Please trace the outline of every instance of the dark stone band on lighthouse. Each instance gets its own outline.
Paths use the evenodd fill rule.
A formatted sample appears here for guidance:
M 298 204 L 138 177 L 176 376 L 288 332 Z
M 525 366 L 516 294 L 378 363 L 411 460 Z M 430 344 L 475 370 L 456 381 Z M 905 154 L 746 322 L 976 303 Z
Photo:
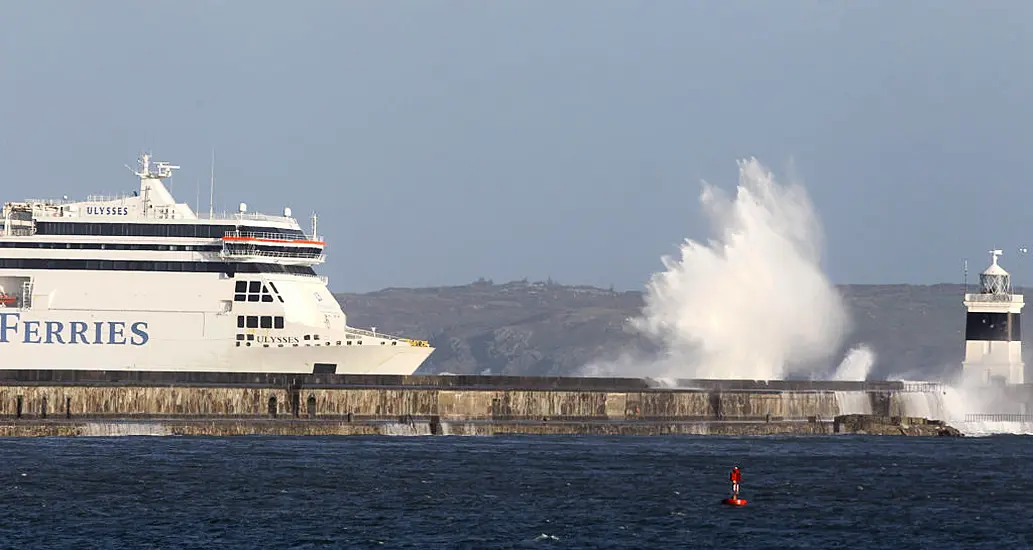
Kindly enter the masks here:
M 981 312 L 968 312 L 966 320 L 966 340 L 973 341 L 1021 341 L 1021 331 L 1020 314 L 1016 313 Z

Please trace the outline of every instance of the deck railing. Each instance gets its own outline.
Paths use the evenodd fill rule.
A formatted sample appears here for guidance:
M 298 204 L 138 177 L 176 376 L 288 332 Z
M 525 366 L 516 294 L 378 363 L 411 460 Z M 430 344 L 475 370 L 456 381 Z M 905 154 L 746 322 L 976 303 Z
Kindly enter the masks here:
M 197 216 L 200 219 L 205 219 L 215 221 L 248 220 L 282 222 L 296 222 L 295 218 L 291 217 L 248 212 L 241 213 L 237 212 L 230 213 L 225 211 L 214 213 L 210 217 L 208 213 L 198 213 Z
M 399 341 L 403 341 L 415 347 L 429 347 L 429 342 L 424 340 L 418 340 L 400 337 L 376 332 L 364 329 L 352 327 L 347 327 L 346 332 L 350 334 L 354 334 Z
M 270 232 L 227 231 L 223 238 L 228 240 L 239 239 L 255 239 L 270 240 L 290 242 L 298 242 L 303 240 L 306 244 L 320 242 L 306 235 L 289 234 Z
M 900 391 L 907 392 L 942 393 L 944 386 L 942 383 L 932 382 L 903 382 L 902 387 Z
M 1023 295 L 1004 294 L 993 294 L 969 293 L 964 296 L 965 301 L 973 302 L 994 303 L 1015 303 L 1024 302 L 1024 298 Z
M 965 415 L 965 422 L 1010 422 L 1033 423 L 1033 415 L 1028 414 L 994 413 L 971 413 Z

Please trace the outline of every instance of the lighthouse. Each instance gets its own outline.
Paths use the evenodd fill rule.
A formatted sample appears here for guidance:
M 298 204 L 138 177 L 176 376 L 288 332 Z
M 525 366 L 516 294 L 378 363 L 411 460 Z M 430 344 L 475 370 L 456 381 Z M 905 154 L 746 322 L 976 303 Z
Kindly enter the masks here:
M 980 293 L 965 293 L 964 304 L 967 310 L 965 356 L 962 369 L 966 381 L 981 384 L 1024 384 L 1024 365 L 1021 352 L 1020 313 L 1024 304 L 1022 295 L 1012 294 L 1011 280 L 1008 272 L 998 265 L 998 256 L 1002 255 L 1002 250 L 991 250 L 991 266 L 980 274 Z

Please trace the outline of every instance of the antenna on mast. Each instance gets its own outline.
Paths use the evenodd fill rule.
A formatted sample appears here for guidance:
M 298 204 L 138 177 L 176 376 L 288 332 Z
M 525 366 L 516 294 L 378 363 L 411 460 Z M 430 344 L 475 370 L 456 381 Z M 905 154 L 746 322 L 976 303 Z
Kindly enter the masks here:
M 211 163 L 210 188 L 210 199 L 209 204 L 210 208 L 209 217 L 210 220 L 214 218 L 214 197 L 215 175 L 215 147 L 212 148 Z
M 963 281 L 964 293 L 968 294 L 968 289 L 969 289 L 967 281 L 968 271 L 968 263 L 967 259 L 964 259 L 963 266 Z
M 148 152 L 140 155 L 139 163 L 141 167 L 139 171 L 134 171 L 135 174 L 142 179 L 167 179 L 172 177 L 172 171 L 180 168 L 180 166 L 171 164 L 167 162 L 154 161 L 154 165 L 157 171 L 151 171 L 151 156 Z
M 142 179 L 151 176 L 150 167 L 150 153 L 142 153 L 138 159 L 138 163 L 141 169 L 137 170 L 125 165 L 132 173 Z

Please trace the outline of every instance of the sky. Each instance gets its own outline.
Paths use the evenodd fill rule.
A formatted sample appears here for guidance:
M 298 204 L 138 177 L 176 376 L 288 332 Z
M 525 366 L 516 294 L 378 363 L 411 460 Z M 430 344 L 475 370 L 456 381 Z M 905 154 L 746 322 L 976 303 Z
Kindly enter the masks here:
M 274 215 L 288 205 L 306 229 L 315 211 L 330 255 L 322 269 L 335 292 L 462 284 L 484 277 L 499 282 L 523 278 L 638 290 L 685 238 L 706 239 L 710 230 L 698 204 L 701 179 L 731 190 L 737 181 L 737 160 L 754 155 L 780 175 L 794 174 L 808 189 L 825 229 L 824 268 L 834 283 L 960 283 L 964 258 L 980 270 L 996 246 L 1017 282 L 1033 282 L 1033 256 L 1017 254 L 1018 247 L 1033 245 L 1033 189 L 1028 162 L 1033 152 L 1033 33 L 1023 32 L 1033 16 L 1033 2 L 872 1 L 709 2 L 584 0 L 499 2 L 447 1 L 111 1 L 95 3 L 2 0 L 0 9 L 0 200 L 118 193 L 139 185 L 127 168 L 143 150 L 182 167 L 171 182 L 174 195 L 206 212 L 212 148 L 216 151 L 216 210 L 234 210 L 239 202 Z

